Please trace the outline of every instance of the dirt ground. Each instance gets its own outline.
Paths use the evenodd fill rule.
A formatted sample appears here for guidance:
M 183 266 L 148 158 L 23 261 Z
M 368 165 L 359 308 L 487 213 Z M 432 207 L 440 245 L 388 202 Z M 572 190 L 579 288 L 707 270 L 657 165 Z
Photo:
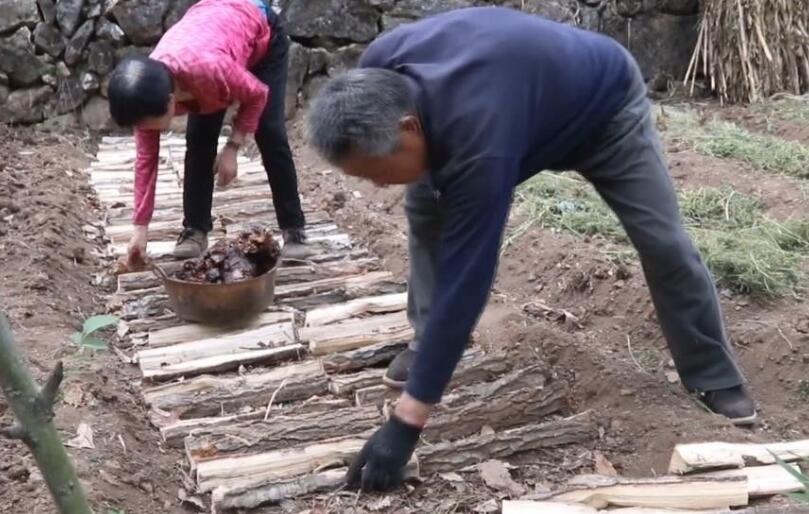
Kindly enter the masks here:
M 568 475 L 592 470 L 593 450 L 602 451 L 622 474 L 641 476 L 664 472 L 674 443 L 699 440 L 766 441 L 809 437 L 809 399 L 798 395 L 798 383 L 809 378 L 809 311 L 802 297 L 764 302 L 721 291 L 730 336 L 760 407 L 761 424 L 753 429 L 738 429 L 702 410 L 677 383 L 638 264 L 618 264 L 607 256 L 612 243 L 596 238 L 580 238 L 535 227 L 514 240 L 505 250 L 490 304 L 477 330 L 482 346 L 507 348 L 526 356 L 548 361 L 572 388 L 572 410 L 593 410 L 602 426 L 602 435 L 593 448 L 576 448 L 514 461 L 513 477 L 531 490 L 540 490 Z M 95 448 L 69 450 L 98 513 L 195 512 L 178 502 L 180 452 L 162 448 L 132 387 L 137 374 L 111 353 L 79 353 L 67 339 L 86 317 L 103 311 L 103 277 L 96 278 L 102 267 L 82 229 L 100 216 L 82 173 L 93 152 L 92 138 L 82 134 L 49 133 L 40 129 L 0 128 L 0 248 L 5 258 L 0 271 L 0 295 L 18 341 L 38 379 L 44 377 L 59 358 L 65 362 L 66 380 L 55 419 L 66 440 L 74 436 L 79 423 L 87 423 L 93 428 Z M 292 130 L 302 194 L 324 207 L 347 232 L 382 258 L 387 268 L 404 279 L 407 269 L 407 240 L 402 188 L 380 189 L 347 177 L 318 160 L 301 142 L 299 124 Z M 670 172 L 679 188 L 728 184 L 763 201 L 767 214 L 777 218 L 809 214 L 805 186 L 795 179 L 766 175 L 738 163 L 706 157 L 669 143 Z M 357 504 L 354 496 L 333 495 L 260 512 L 350 512 L 358 505 L 362 512 L 471 512 L 495 496 L 467 474 L 461 482 L 435 477 L 406 493 L 368 498 Z M 54 513 L 45 485 L 28 453 L 18 442 L 0 440 L 0 513 Z M 739 108 L 722 110 L 721 115 L 751 129 L 809 143 L 809 129 Z M 12 421 L 6 405 L 0 398 L 0 424 Z

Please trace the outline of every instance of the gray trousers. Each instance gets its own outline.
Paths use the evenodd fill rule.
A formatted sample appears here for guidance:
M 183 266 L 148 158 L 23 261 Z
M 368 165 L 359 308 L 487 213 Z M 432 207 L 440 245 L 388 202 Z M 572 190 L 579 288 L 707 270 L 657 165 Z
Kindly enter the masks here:
M 576 158 L 554 165 L 555 170 L 576 170 L 591 182 L 600 195 L 617 215 L 639 255 L 658 319 L 684 386 L 691 391 L 709 391 L 741 385 L 744 380 L 725 335 L 720 307 L 712 276 L 684 229 L 677 200 L 664 158 L 662 147 L 652 119 L 644 82 L 638 71 L 625 106 L 597 137 L 571 153 Z M 408 317 L 416 333 L 411 349 L 417 350 L 427 322 L 435 278 L 443 219 L 442 209 L 429 185 L 424 181 L 408 186 L 405 208 L 409 226 L 409 262 Z

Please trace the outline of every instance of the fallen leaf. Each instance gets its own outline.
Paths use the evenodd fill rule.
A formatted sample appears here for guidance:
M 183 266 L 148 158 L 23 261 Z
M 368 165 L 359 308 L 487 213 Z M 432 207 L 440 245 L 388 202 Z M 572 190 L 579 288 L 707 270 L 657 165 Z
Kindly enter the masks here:
M 67 441 L 65 444 L 69 447 L 81 449 L 95 449 L 93 438 L 93 431 L 89 424 L 84 423 L 80 423 L 77 429 L 77 436 Z
M 129 326 L 127 322 L 123 320 L 118 321 L 117 330 L 117 334 L 119 338 L 123 338 L 128 334 L 130 330 Z
M 497 500 L 491 499 L 486 501 L 479 504 L 473 508 L 473 511 L 479 513 L 494 513 L 499 511 Z
M 494 435 L 495 431 L 492 427 L 488 425 L 484 425 L 481 429 L 480 434 L 481 436 L 485 436 Z
M 464 482 L 464 479 L 458 474 L 453 472 L 449 472 L 447 473 L 441 473 L 440 472 L 439 477 L 446 481 L 451 482 Z
M 369 504 L 368 508 L 373 511 L 386 511 L 390 508 L 392 504 L 392 500 L 391 496 L 386 496 L 378 500 L 374 501 Z
M 600 475 L 609 476 L 618 476 L 618 474 L 612 463 L 608 460 L 604 454 L 599 451 L 593 451 L 594 464 L 594 468 L 596 473 Z
M 69 384 L 65 386 L 63 394 L 63 400 L 65 403 L 74 407 L 80 407 L 84 402 L 84 392 L 82 388 L 81 384 L 75 382 Z
M 503 491 L 515 496 L 519 496 L 525 494 L 526 488 L 512 480 L 506 465 L 502 461 L 496 460 L 489 460 L 477 465 L 482 479 L 486 485 L 494 489 Z
M 671 384 L 675 384 L 679 382 L 680 380 L 679 374 L 675 371 L 669 371 L 665 373 L 665 374 L 667 381 Z
M 179 487 L 177 496 L 183 504 L 188 504 L 192 505 L 196 507 L 201 511 L 206 510 L 205 505 L 201 498 L 193 495 L 189 495 L 185 489 Z

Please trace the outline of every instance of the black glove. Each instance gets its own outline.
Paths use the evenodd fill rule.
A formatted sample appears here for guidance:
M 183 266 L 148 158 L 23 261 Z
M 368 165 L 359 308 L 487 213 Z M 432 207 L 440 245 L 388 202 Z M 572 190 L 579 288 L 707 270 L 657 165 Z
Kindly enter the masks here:
M 395 416 L 391 416 L 387 422 L 369 439 L 350 466 L 346 476 L 346 481 L 349 488 L 356 488 L 361 484 L 363 491 L 386 491 L 398 486 L 403 482 L 404 469 L 412 454 L 423 429 L 406 424 Z

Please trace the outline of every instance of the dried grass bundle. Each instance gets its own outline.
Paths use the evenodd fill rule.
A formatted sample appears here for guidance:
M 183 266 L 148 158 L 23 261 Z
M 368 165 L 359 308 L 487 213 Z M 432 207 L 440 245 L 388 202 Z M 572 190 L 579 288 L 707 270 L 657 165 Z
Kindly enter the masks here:
M 809 91 L 809 0 L 704 0 L 703 14 L 696 46 L 684 82 L 693 92 L 697 75 L 701 72 L 709 81 L 710 88 L 724 102 L 756 102 L 781 91 L 798 95 Z

